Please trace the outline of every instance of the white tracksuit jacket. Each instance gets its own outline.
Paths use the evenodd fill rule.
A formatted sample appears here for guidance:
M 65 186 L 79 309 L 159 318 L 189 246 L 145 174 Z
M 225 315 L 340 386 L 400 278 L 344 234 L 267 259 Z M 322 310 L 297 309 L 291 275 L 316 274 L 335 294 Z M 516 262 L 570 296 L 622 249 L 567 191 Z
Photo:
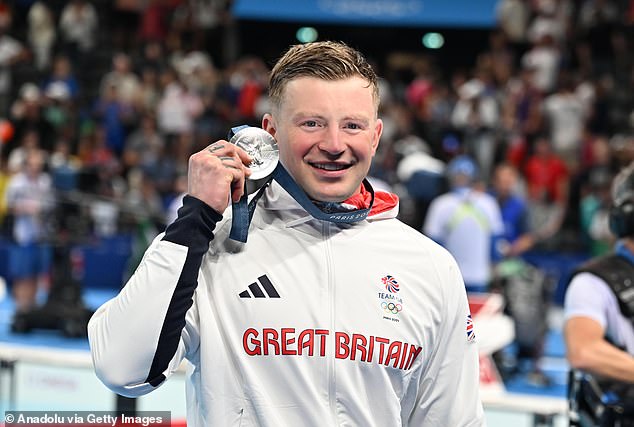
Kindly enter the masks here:
M 463 282 L 454 259 L 439 245 L 394 218 L 396 209 L 353 224 L 337 224 L 313 219 L 274 181 L 257 204 L 246 245 L 227 239 L 231 223 L 198 200 L 187 196 L 176 220 L 147 250 L 141 263 L 119 295 L 99 308 L 89 323 L 89 340 L 97 376 L 112 390 L 126 396 L 138 396 L 156 389 L 187 358 L 191 363 L 187 386 L 188 427 L 262 426 L 289 427 L 359 426 L 364 427 L 417 426 L 484 426 L 484 416 L 480 400 L 477 347 L 467 329 L 469 311 Z

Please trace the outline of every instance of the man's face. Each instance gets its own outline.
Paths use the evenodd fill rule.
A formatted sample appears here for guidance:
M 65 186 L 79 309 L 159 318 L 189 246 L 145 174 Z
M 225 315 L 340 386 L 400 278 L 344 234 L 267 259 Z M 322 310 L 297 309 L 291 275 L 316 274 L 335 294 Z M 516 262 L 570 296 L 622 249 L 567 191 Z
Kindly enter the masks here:
M 372 158 L 376 151 L 382 131 L 382 121 L 376 117 L 376 105 L 373 99 L 372 90 L 364 79 L 355 77 L 334 81 L 327 81 L 310 77 L 302 77 L 290 81 L 285 88 L 281 105 L 274 113 L 265 115 L 261 126 L 274 136 L 278 142 L 281 162 L 295 180 L 313 200 L 341 202 L 358 191 L 361 182 L 368 172 Z
M 517 179 L 516 175 L 514 171 L 507 167 L 503 166 L 498 168 L 495 172 L 494 179 L 494 185 L 495 189 L 499 195 L 503 197 L 507 197 L 512 194 L 514 190 L 517 183 Z

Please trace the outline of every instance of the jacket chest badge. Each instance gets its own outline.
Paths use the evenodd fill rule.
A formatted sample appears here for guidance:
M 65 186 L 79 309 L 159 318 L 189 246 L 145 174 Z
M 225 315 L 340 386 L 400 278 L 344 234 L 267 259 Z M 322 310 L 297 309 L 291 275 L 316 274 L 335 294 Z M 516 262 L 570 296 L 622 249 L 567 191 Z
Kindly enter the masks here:
M 381 289 L 378 293 L 379 304 L 383 317 L 383 319 L 395 322 L 399 322 L 399 316 L 404 307 L 403 299 L 399 293 L 401 291 L 399 282 L 393 275 L 386 275 L 380 279 Z

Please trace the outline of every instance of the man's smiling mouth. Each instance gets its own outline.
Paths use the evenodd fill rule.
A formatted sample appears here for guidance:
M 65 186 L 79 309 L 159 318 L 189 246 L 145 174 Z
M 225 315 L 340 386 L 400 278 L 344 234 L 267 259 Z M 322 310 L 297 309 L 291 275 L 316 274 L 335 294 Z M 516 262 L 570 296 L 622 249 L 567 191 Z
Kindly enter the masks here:
M 337 171 L 346 169 L 352 166 L 351 164 L 331 163 L 309 163 L 311 166 L 320 169 L 328 171 Z

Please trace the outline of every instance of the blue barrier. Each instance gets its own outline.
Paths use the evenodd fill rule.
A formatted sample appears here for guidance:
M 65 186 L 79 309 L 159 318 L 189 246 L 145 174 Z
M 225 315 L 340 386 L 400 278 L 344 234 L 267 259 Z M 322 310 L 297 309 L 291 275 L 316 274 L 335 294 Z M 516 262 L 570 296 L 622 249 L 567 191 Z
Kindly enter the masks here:
M 128 268 L 128 262 L 131 255 L 132 239 L 131 235 L 122 234 L 106 238 L 101 238 L 90 244 L 82 245 L 78 247 L 83 255 L 84 259 L 84 275 L 82 281 L 84 287 L 114 289 L 118 290 L 124 285 L 125 275 Z
M 132 234 L 121 234 L 105 238 L 96 238 L 88 243 L 81 244 L 74 247 L 81 256 L 78 261 L 82 263 L 83 274 L 81 280 L 82 285 L 86 288 L 93 288 L 118 290 L 123 286 L 126 273 L 129 267 L 128 263 L 132 252 Z M 6 279 L 10 283 L 8 268 L 8 261 L 11 242 L 5 239 L 0 239 L 0 276 Z
M 130 268 L 129 263 L 132 252 L 132 234 L 121 234 L 112 237 L 96 239 L 89 243 L 77 246 L 83 256 L 84 272 L 82 283 L 84 287 L 117 290 L 123 286 L 126 274 Z M 555 303 L 562 305 L 564 300 L 565 292 L 570 275 L 574 269 L 591 256 L 585 253 L 573 253 L 539 252 L 528 252 L 523 256 L 525 260 L 553 276 L 558 281 L 553 298 Z M 8 251 L 10 242 L 0 239 L 0 276 L 7 278 Z
M 573 270 L 583 262 L 590 258 L 589 254 L 583 252 L 579 253 L 535 252 L 524 253 L 523 257 L 526 261 L 534 265 L 549 274 L 556 279 L 557 283 L 553 297 L 553 302 L 559 305 L 563 305 L 567 285 Z

